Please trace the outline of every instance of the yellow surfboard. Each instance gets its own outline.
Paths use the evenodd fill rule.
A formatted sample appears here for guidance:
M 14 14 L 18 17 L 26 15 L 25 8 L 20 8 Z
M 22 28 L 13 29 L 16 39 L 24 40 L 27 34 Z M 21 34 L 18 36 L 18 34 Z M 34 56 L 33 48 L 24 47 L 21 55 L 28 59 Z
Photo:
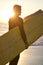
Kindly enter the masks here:
M 24 50 L 25 50 L 25 44 L 22 39 L 20 33 L 19 28 L 17 27 L 15 28 L 14 28 L 2 36 L 0 38 L 0 65 L 4 65 L 8 62 L 12 60 L 14 58 Z M 28 44 L 29 46 L 35 41 L 42 35 L 43 35 L 43 14 L 40 14 L 36 15 L 27 20 L 24 24 L 24 28 L 27 38 Z

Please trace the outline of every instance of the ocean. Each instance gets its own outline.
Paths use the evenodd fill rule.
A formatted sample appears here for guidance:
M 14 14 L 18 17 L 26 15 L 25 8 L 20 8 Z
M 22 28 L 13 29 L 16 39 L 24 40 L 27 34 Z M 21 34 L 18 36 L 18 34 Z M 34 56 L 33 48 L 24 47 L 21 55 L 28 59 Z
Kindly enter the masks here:
M 25 50 L 20 54 L 20 58 L 18 64 L 19 65 L 43 65 L 43 36 L 42 36 L 37 40 L 29 47 L 27 47 L 29 48 Z
M 29 48 L 21 53 L 20 58 L 18 64 L 19 65 L 43 65 L 43 46 L 30 46 Z
M 20 57 L 17 65 L 43 65 L 43 46 L 30 46 L 29 48 L 23 51 L 20 55 Z M 5 64 L 8 65 L 9 65 L 9 63 Z

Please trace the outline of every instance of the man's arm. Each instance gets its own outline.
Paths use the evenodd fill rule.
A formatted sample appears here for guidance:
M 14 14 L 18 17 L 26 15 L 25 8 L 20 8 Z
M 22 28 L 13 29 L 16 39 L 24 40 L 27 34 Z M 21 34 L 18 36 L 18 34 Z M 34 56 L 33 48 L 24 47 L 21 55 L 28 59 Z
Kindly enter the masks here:
M 26 48 L 28 48 L 27 40 L 26 35 L 25 33 L 23 23 L 24 25 L 23 21 L 23 19 L 20 26 L 20 28 L 19 26 L 21 36 L 25 44 Z
M 8 22 L 9 24 L 9 31 L 10 29 L 10 18 Z
M 13 29 L 12 28 L 12 23 L 10 18 L 8 22 L 9 22 L 9 30 Z

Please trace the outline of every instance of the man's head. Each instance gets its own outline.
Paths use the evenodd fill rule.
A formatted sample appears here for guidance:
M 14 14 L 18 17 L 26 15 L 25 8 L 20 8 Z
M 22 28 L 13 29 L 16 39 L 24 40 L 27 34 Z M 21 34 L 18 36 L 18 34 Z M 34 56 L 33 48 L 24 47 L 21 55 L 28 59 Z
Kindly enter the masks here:
M 13 9 L 16 16 L 22 15 L 21 14 L 21 6 L 19 5 L 14 5 Z

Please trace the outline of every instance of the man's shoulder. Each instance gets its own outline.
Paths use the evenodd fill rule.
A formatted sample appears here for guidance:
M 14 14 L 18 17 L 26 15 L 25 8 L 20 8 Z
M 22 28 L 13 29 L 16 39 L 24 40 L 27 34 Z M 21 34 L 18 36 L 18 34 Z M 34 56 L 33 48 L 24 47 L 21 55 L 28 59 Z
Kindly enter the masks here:
M 13 18 L 12 16 L 9 20 L 9 22 L 11 22 L 15 20 L 14 16 Z
M 20 19 L 23 23 L 23 20 L 20 16 Z
M 23 20 L 20 16 L 19 18 L 22 20 Z
M 12 16 L 9 20 L 10 20 L 10 21 L 14 19 Z

